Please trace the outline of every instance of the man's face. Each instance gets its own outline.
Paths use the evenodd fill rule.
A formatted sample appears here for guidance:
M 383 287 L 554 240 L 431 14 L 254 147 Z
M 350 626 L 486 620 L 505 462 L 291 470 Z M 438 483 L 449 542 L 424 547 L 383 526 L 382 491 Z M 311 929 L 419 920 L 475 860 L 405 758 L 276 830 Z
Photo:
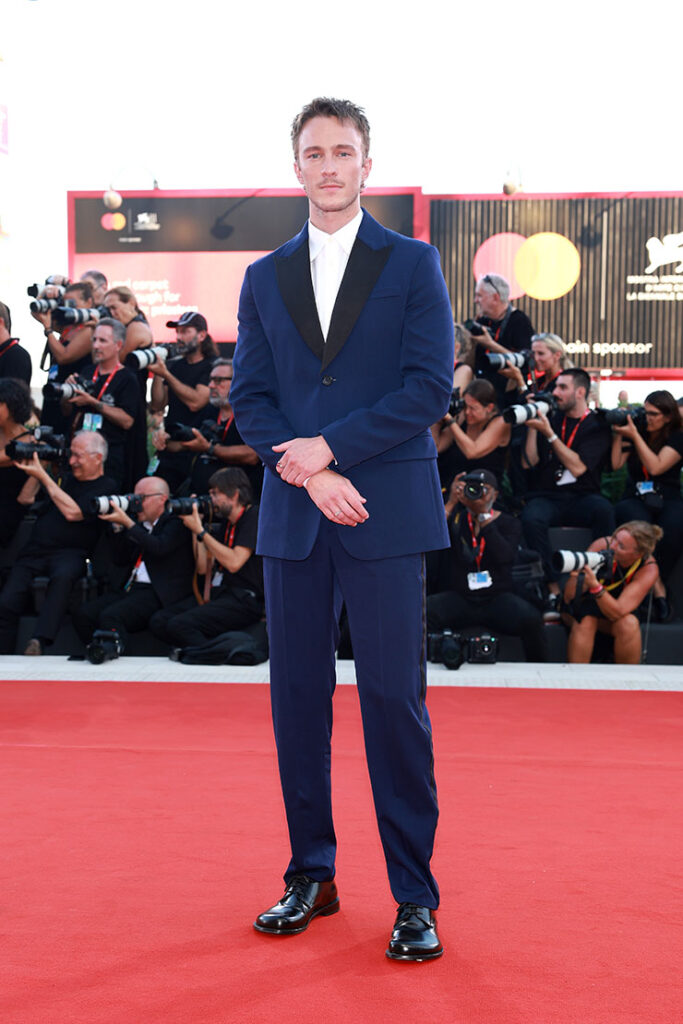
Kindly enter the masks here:
M 298 179 L 306 192 L 312 206 L 323 213 L 341 212 L 359 203 L 359 198 L 362 186 L 370 171 L 372 162 L 369 158 L 364 158 L 361 135 L 351 121 L 341 121 L 336 118 L 318 116 L 308 121 L 304 126 L 299 139 L 297 160 L 294 167 Z
M 560 375 L 557 379 L 553 389 L 553 393 L 556 399 L 559 410 L 567 413 L 572 411 L 577 401 L 577 392 L 572 378 Z
M 92 344 L 92 357 L 93 361 L 96 365 L 107 364 L 118 359 L 120 348 L 120 344 L 115 340 L 112 328 L 106 325 L 98 325 L 94 332 Z
M 480 282 L 475 289 L 475 304 L 478 308 L 479 313 L 484 316 L 495 318 L 499 312 L 500 300 L 499 294 L 484 282 Z
M 208 492 L 215 510 L 222 519 L 229 519 L 234 509 L 236 503 L 237 493 L 229 496 L 222 491 L 215 488 L 210 488 Z
M 139 522 L 145 522 L 154 523 L 163 513 L 168 496 L 168 492 L 161 490 L 157 479 L 141 480 L 136 486 L 134 493 L 142 498 L 142 508 L 137 516 Z
M 102 458 L 101 454 L 91 449 L 87 438 L 81 437 L 75 437 L 71 445 L 71 451 L 69 463 L 74 478 L 80 481 L 94 479 L 102 475 Z
M 93 304 L 92 299 L 85 300 L 80 289 L 76 288 L 72 290 L 66 289 L 64 297 L 65 299 L 75 303 L 75 308 L 91 308 Z
M 212 406 L 219 408 L 229 405 L 229 395 L 233 373 L 231 367 L 224 365 L 213 368 L 209 381 L 209 401 Z
M 178 354 L 194 353 L 206 336 L 206 332 L 197 330 L 197 328 L 190 326 L 176 328 L 177 350 Z
M 94 305 L 100 305 L 103 301 L 107 291 L 106 285 L 98 285 L 93 278 L 87 275 L 81 276 L 81 281 L 89 283 L 92 287 L 93 293 L 93 301 Z

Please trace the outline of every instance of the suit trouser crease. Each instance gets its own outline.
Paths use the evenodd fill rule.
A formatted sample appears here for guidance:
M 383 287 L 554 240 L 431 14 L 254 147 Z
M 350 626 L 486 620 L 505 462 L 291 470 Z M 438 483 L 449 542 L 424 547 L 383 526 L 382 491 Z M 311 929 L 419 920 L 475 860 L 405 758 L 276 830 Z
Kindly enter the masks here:
M 436 908 L 439 890 L 429 868 L 438 816 L 430 723 L 425 703 L 426 678 L 424 656 L 424 558 L 419 554 L 374 560 L 357 560 L 347 553 L 339 539 L 340 528 L 323 521 L 311 555 L 302 561 L 264 558 L 271 665 L 271 694 L 276 742 L 293 856 L 284 878 L 302 871 L 321 881 L 334 875 L 336 844 L 331 808 L 330 749 L 338 619 L 342 598 L 346 604 L 352 636 L 368 766 L 376 812 L 392 892 L 398 902 L 409 901 Z

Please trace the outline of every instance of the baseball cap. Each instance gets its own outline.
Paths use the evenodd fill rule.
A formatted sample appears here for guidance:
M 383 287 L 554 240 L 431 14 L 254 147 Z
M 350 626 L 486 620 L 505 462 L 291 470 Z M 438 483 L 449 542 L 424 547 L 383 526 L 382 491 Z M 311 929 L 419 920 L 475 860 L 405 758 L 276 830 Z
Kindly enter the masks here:
M 479 483 L 493 487 L 496 490 L 500 490 L 496 476 L 491 472 L 485 469 L 476 469 L 467 473 L 464 478 L 464 482 L 469 483 Z
M 186 311 L 181 315 L 177 321 L 167 321 L 166 326 L 170 328 L 187 327 L 194 327 L 198 330 L 208 331 L 208 325 L 206 319 L 201 313 L 190 311 Z

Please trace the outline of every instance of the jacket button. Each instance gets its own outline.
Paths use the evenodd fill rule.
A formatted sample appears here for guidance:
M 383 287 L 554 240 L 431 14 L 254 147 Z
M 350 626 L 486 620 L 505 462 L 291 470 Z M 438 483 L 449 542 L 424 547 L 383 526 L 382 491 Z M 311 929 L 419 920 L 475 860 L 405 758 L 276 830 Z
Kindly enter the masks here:
M 327 375 L 325 375 L 322 379 L 322 383 L 324 386 L 328 386 L 335 382 L 335 378 L 331 376 Z

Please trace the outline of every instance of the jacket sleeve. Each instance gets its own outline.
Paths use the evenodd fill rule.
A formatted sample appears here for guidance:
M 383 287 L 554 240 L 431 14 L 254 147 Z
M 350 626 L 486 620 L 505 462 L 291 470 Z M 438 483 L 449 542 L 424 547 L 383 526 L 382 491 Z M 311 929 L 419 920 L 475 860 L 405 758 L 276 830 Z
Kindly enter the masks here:
M 454 357 L 454 326 L 449 297 L 435 248 L 427 247 L 417 263 L 410 284 L 400 342 L 400 370 L 403 383 L 399 389 L 389 392 L 371 408 L 357 409 L 340 419 L 324 427 L 321 432 L 334 454 L 338 469 L 342 471 L 393 448 L 419 434 L 443 416 L 447 410 L 452 388 Z
M 149 532 L 141 525 L 137 523 L 127 531 L 127 538 L 142 551 L 143 557 L 148 556 L 159 558 L 172 554 L 184 541 L 188 535 L 187 529 L 178 518 L 170 516 L 158 523 L 153 532 Z
M 254 299 L 251 283 L 251 268 L 247 268 L 240 295 L 238 317 L 239 323 L 237 344 L 233 361 L 234 380 L 231 390 L 230 398 L 236 417 L 238 429 L 249 445 L 255 449 L 263 463 L 273 469 L 280 456 L 272 451 L 273 439 L 287 440 L 297 436 L 291 425 L 279 409 L 279 388 L 271 351 Z

